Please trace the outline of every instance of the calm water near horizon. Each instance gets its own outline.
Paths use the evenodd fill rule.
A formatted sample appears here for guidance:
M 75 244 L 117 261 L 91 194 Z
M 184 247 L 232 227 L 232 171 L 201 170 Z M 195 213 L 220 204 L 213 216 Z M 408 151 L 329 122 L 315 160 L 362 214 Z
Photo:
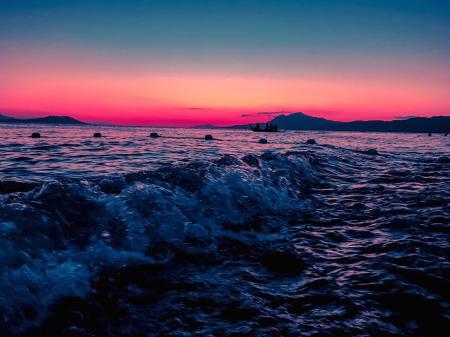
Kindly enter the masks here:
M 295 131 L 270 134 L 257 134 L 245 130 L 161 129 L 126 127 L 84 126 L 0 125 L 0 232 L 0 336 L 387 336 L 447 336 L 450 329 L 450 252 L 448 227 L 450 216 L 450 137 L 437 134 L 324 132 Z M 211 134 L 218 140 L 204 141 L 204 134 Z M 31 132 L 41 132 L 41 139 L 30 138 Z M 314 138 L 318 145 L 306 145 L 305 140 Z M 379 155 L 370 155 L 365 152 L 373 147 Z M 93 132 L 102 132 L 103 138 L 92 138 Z M 259 138 L 266 138 L 269 144 L 258 144 Z M 150 138 L 152 130 L 163 137 Z
M 291 131 L 276 133 L 254 133 L 248 130 L 165 128 L 92 126 L 0 125 L 0 148 L 2 155 L 0 166 L 3 177 L 28 180 L 54 179 L 58 177 L 85 178 L 139 171 L 157 168 L 164 165 L 195 160 L 213 160 L 225 154 L 240 155 L 249 153 L 260 154 L 266 151 L 282 152 L 289 150 L 312 149 L 304 144 L 307 139 L 313 138 L 321 145 L 330 145 L 345 151 L 364 151 L 371 148 L 377 149 L 383 156 L 404 158 L 406 160 L 419 157 L 423 159 L 429 159 L 448 154 L 450 147 L 450 138 L 438 133 L 431 137 L 426 134 L 391 133 L 333 132 L 322 131 Z M 212 134 L 217 141 L 205 142 L 204 138 L 205 134 Z M 41 138 L 37 139 L 30 138 L 31 132 L 41 132 Z M 149 134 L 154 131 L 163 137 L 150 139 Z M 92 138 L 94 132 L 102 132 L 103 138 Z M 259 138 L 266 138 L 269 144 L 258 144 Z M 317 150 L 321 146 L 312 148 Z

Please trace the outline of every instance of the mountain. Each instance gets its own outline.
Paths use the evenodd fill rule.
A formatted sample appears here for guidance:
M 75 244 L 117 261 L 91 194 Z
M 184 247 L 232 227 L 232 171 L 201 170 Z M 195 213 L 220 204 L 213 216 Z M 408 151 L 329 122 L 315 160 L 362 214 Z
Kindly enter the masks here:
M 323 118 L 313 117 L 300 112 L 296 112 L 288 115 L 280 115 L 271 121 L 280 127 L 279 128 L 283 129 L 292 130 L 328 130 L 334 127 L 333 126 L 341 124 L 341 122 L 337 122 L 329 120 Z
M 450 132 L 450 116 L 418 117 L 412 117 L 407 119 L 390 121 L 373 120 L 365 121 L 340 122 L 307 115 L 301 112 L 297 112 L 287 115 L 280 115 L 270 121 L 276 124 L 280 129 L 289 130 L 305 130 L 328 131 L 350 131 L 373 132 L 402 132 L 425 133 L 446 133 Z M 230 129 L 249 129 L 249 125 L 234 125 L 225 128 Z M 264 126 L 265 122 L 259 124 Z
M 202 125 L 197 125 L 192 128 L 196 129 L 214 129 L 215 127 L 214 125 L 210 124 L 200 124 Z
M 68 116 L 50 116 L 38 118 L 26 118 L 28 119 L 20 118 L 16 118 L 3 115 L 0 114 L 0 123 L 15 123 L 26 124 L 30 123 L 37 124 L 53 124 L 76 125 L 86 125 L 87 123 L 82 122 L 78 120 Z
M 300 112 L 287 115 L 280 115 L 271 121 L 278 125 L 280 129 L 293 130 L 315 130 L 338 131 L 359 131 L 382 132 L 444 132 L 450 132 L 450 116 L 420 117 L 415 117 L 403 120 L 385 121 L 377 120 L 365 121 L 340 122 L 309 116 Z

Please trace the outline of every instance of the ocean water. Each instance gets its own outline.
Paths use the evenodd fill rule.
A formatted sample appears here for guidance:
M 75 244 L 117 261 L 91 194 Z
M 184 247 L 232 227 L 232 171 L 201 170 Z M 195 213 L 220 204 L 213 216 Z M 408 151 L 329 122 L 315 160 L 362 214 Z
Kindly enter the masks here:
M 156 129 L 123 127 L 2 125 L 0 129 L 0 336 L 434 336 L 447 336 L 450 329 L 450 266 L 449 262 L 450 138 L 442 135 L 326 132 L 293 132 L 262 134 L 236 130 Z M 160 139 L 147 137 L 152 130 L 161 133 Z M 30 138 L 31 132 L 41 132 L 41 139 Z M 211 133 L 216 140 L 205 141 L 203 136 Z M 316 139 L 317 145 L 305 144 L 310 137 Z M 92 138 L 93 132 L 102 132 L 103 138 Z M 372 147 L 378 151 L 378 155 L 367 154 Z M 261 137 L 267 138 L 268 144 L 257 143 Z

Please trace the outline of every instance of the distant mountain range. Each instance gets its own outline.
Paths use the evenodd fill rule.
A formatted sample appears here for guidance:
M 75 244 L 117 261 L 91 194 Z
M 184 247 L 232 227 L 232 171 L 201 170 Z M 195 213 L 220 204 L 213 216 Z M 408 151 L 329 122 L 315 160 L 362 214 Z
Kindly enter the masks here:
M 287 130 L 350 131 L 387 132 L 444 133 L 450 132 L 450 116 L 420 117 L 414 117 L 402 120 L 386 121 L 376 120 L 344 122 L 334 121 L 323 118 L 313 117 L 300 112 L 296 112 L 288 115 L 281 115 L 273 119 L 271 122 L 276 124 L 281 129 Z M 74 118 L 67 116 L 51 116 L 36 118 L 16 118 L 0 114 L 0 123 L 17 123 L 24 124 L 28 123 L 41 124 L 80 125 L 91 125 L 88 123 L 82 122 Z M 234 125 L 236 126 L 224 127 L 231 129 L 249 129 L 249 125 Z M 206 124 L 195 127 L 203 129 L 210 128 L 216 128 L 212 125 Z M 266 123 L 259 123 L 263 126 Z
M 301 112 L 297 112 L 287 115 L 281 115 L 273 119 L 271 122 L 276 124 L 280 129 L 291 130 L 344 131 L 357 131 L 380 132 L 409 132 L 420 133 L 424 132 L 441 133 L 445 133 L 450 132 L 450 116 L 422 117 L 415 117 L 402 120 L 386 121 L 376 120 L 344 122 L 334 121 L 322 118 L 315 117 L 307 115 Z M 228 128 L 237 129 L 249 129 L 249 125 L 236 125 Z M 263 127 L 266 123 L 260 123 Z
M 52 124 L 75 125 L 86 125 L 89 123 L 85 123 L 71 117 L 67 116 L 50 116 L 38 118 L 16 118 L 3 115 L 0 114 L 0 123 L 15 123 L 26 124 L 30 123 L 37 124 Z
M 210 129 L 215 128 L 215 126 L 211 124 L 200 124 L 202 125 L 198 125 L 193 128 L 200 129 Z

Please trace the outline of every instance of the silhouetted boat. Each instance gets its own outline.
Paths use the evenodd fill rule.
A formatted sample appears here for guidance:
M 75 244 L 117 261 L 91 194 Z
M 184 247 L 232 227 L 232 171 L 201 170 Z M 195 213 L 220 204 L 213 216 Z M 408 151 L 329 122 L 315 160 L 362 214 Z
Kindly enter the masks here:
M 264 128 L 261 128 L 259 123 L 258 123 L 254 126 L 252 126 L 250 125 L 252 131 L 255 132 L 278 132 L 278 126 L 272 123 L 268 122 Z

